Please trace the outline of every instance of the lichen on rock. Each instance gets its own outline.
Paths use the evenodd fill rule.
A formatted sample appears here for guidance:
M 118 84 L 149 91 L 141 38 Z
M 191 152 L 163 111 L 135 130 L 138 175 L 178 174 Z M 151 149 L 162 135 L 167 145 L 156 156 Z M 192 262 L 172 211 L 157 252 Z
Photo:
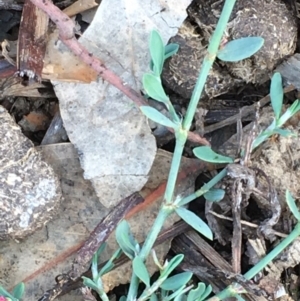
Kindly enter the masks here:
M 55 216 L 58 210 L 60 200 L 62 195 L 59 180 L 55 173 L 49 165 L 41 159 L 41 155 L 34 147 L 33 143 L 23 135 L 20 128 L 4 108 L 0 106 L 0 137 L 1 141 L 0 148 L 0 241 L 11 238 L 16 239 L 21 239 L 33 233 L 44 225 Z

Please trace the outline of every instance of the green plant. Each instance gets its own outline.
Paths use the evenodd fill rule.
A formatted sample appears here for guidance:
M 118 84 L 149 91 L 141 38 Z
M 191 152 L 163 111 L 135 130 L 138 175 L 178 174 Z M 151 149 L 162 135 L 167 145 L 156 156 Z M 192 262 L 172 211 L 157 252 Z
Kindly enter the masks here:
M 83 276 L 82 278 L 83 280 L 83 284 L 88 287 L 97 292 L 101 299 L 105 301 L 109 300 L 107 295 L 104 290 L 102 281 L 101 276 L 102 276 L 107 273 L 111 270 L 113 269 L 114 265 L 113 261 L 118 258 L 121 254 L 122 253 L 121 249 L 119 249 L 115 252 L 107 263 L 98 271 L 98 259 L 101 254 L 104 250 L 106 246 L 106 243 L 103 243 L 98 250 L 94 255 L 92 259 L 91 269 L 92 273 L 92 279 Z
M 121 249 L 132 261 L 132 275 L 128 295 L 121 298 L 122 301 L 143 300 L 149 299 L 155 301 L 159 298 L 166 301 L 173 300 L 202 301 L 211 293 L 211 287 L 205 287 L 204 283 L 199 283 L 195 289 L 187 284 L 191 278 L 191 273 L 183 273 L 173 276 L 169 276 L 182 260 L 183 255 L 177 255 L 161 267 L 154 253 L 153 258 L 160 271 L 158 279 L 152 283 L 144 261 L 149 255 L 156 239 L 165 221 L 170 214 L 175 212 L 196 230 L 209 239 L 213 239 L 213 234 L 205 222 L 183 206 L 202 195 L 209 201 L 218 201 L 224 197 L 223 189 L 212 189 L 227 173 L 226 168 L 201 188 L 189 196 L 184 198 L 174 196 L 174 191 L 182 155 L 188 132 L 191 126 L 194 115 L 210 69 L 216 57 L 225 61 L 235 61 L 249 57 L 259 50 L 263 43 L 263 39 L 259 37 L 252 37 L 244 38 L 230 42 L 220 48 L 221 40 L 235 2 L 234 0 L 226 0 L 217 26 L 207 50 L 191 100 L 184 118 L 178 116 L 169 98 L 165 92 L 160 78 L 164 62 L 170 55 L 176 53 L 178 46 L 174 44 L 165 46 L 158 32 L 152 31 L 149 44 L 151 58 L 150 67 L 152 72 L 144 75 L 143 80 L 143 86 L 147 96 L 164 103 L 169 112 L 169 116 L 167 117 L 155 109 L 147 106 L 142 106 L 141 111 L 149 118 L 158 123 L 174 129 L 176 141 L 175 148 L 163 201 L 155 221 L 142 247 L 135 239 L 126 220 L 118 225 L 116 232 L 116 239 Z M 290 135 L 293 133 L 280 129 L 286 120 L 299 111 L 300 107 L 298 100 L 281 116 L 283 97 L 281 77 L 277 72 L 272 78 L 271 91 L 271 99 L 275 117 L 274 122 L 265 130 L 261 132 L 252 144 L 252 150 L 264 141 L 274 134 Z M 98 252 L 93 259 L 92 264 L 93 279 L 84 278 L 84 284 L 95 290 L 103 300 L 107 300 L 107 296 L 103 290 L 101 279 L 102 271 L 98 272 L 97 267 Z M 194 155 L 200 159 L 215 163 L 232 163 L 234 159 L 217 154 L 210 148 L 206 146 L 194 148 Z M 221 299 L 230 295 L 242 300 L 239 294 L 246 292 L 234 283 L 217 297 Z M 270 258 L 274 258 L 273 254 L 264 261 L 246 273 L 245 277 L 250 280 L 256 271 L 262 269 L 267 263 Z M 299 235 L 300 223 L 290 235 L 292 240 Z M 143 282 L 146 287 L 138 297 L 139 282 Z M 294 204 L 290 196 L 288 197 L 290 204 Z M 109 269 L 112 265 L 112 261 L 116 256 L 110 260 Z M 296 207 L 291 205 L 295 213 Z M 284 247 L 286 242 L 280 244 Z
M 22 282 L 18 284 L 17 284 L 13 289 L 11 293 L 10 293 L 1 286 L 0 287 L 0 300 L 3 301 L 17 301 L 21 300 L 22 297 L 24 293 L 25 287 L 24 283 Z M 6 299 L 1 299 L 1 297 L 4 298 Z

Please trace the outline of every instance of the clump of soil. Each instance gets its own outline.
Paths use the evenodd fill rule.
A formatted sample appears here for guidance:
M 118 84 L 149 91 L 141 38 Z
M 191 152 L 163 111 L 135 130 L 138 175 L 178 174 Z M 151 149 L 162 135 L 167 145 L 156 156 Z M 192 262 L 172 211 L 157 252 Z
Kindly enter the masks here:
M 217 60 L 209 74 L 209 78 L 205 86 L 204 96 L 211 98 L 223 94 L 242 82 L 248 83 L 248 82 L 261 84 L 269 78 L 269 73 L 285 58 L 295 52 L 297 33 L 296 19 L 286 5 L 279 0 L 270 1 L 250 0 L 239 0 L 233 12 L 229 23 L 227 27 L 227 36 L 223 38 L 229 41 L 243 37 L 254 36 L 259 36 L 264 38 L 264 46 L 255 55 L 248 59 L 235 63 L 225 63 Z M 223 6 L 224 1 L 209 1 L 199 0 L 194 2 L 188 10 L 190 19 L 197 24 L 197 28 L 186 22 L 180 29 L 177 35 L 171 41 L 179 44 L 180 48 L 178 53 L 170 59 L 166 65 L 163 73 L 163 77 L 165 85 L 185 98 L 189 99 L 196 82 L 205 53 Z
M 290 191 L 294 198 L 300 198 L 300 187 L 299 183 L 300 173 L 300 148 L 299 137 L 300 129 L 299 116 L 295 116 L 292 121 L 288 122 L 286 128 L 294 133 L 294 136 L 286 137 L 279 135 L 270 139 L 261 146 L 254 154 L 254 158 L 253 165 L 258 167 L 265 172 L 278 194 L 281 204 L 286 204 L 285 197 L 286 190 Z M 269 120 L 271 121 L 274 113 L 270 111 Z M 260 183 L 267 188 L 268 183 Z

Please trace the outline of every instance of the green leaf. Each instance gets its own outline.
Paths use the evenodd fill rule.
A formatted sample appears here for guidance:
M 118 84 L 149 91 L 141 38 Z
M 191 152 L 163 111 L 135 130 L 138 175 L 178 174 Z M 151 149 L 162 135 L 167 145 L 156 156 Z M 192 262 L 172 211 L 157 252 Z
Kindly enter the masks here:
M 17 299 L 21 299 L 24 293 L 25 287 L 24 283 L 22 282 L 18 284 L 13 288 L 12 295 Z
M 205 291 L 201 297 L 202 298 L 197 301 L 207 300 L 205 299 L 211 294 L 212 290 L 212 286 L 210 285 L 208 286 L 207 286 Z
M 14 296 L 11 294 L 5 289 L 3 288 L 5 287 L 0 286 L 0 296 L 8 297 L 9 298 L 13 300 L 16 300 Z
M 164 60 L 165 60 L 177 53 L 178 49 L 179 49 L 179 45 L 175 43 L 171 43 L 165 46 Z
M 127 299 L 127 297 L 123 295 L 123 296 L 120 297 L 119 301 L 126 301 Z
M 213 239 L 213 235 L 211 230 L 205 222 L 201 219 L 194 213 L 188 210 L 183 207 L 180 207 L 176 209 L 176 213 L 188 224 L 191 226 L 200 233 L 206 237 L 211 240 Z
M 279 126 L 283 126 L 287 120 L 297 113 L 300 109 L 300 103 L 298 99 L 284 112 L 284 113 L 277 122 L 278 127 Z
M 225 194 L 225 190 L 223 189 L 211 189 L 203 195 L 207 201 L 213 202 L 217 202 L 223 199 Z
M 294 216 L 298 221 L 299 223 L 300 219 L 300 213 L 298 208 L 296 204 L 294 199 L 289 191 L 290 190 L 286 190 L 286 200 L 289 207 L 289 208 L 293 214 Z
M 150 287 L 150 277 L 146 267 L 144 263 L 141 258 L 137 256 L 137 257 L 134 258 L 132 263 L 133 267 L 133 271 L 136 275 L 146 286 L 146 287 Z
M 185 294 L 187 290 L 191 289 L 186 287 L 187 286 L 182 286 L 177 290 L 170 294 L 168 294 L 161 300 L 166 301 L 177 300 L 186 301 L 187 299 L 186 294 Z M 170 291 L 163 290 L 162 288 L 161 292 L 168 292 Z
M 273 133 L 276 134 L 278 134 L 284 137 L 292 137 L 290 136 L 296 137 L 297 135 L 298 134 L 294 132 L 286 129 L 277 128 L 275 129 L 274 129 Z
M 154 264 L 159 268 L 157 269 L 162 270 L 163 268 L 158 259 L 156 253 L 154 249 L 152 249 L 152 257 Z
M 95 252 L 92 259 L 92 263 L 91 268 L 93 281 L 97 281 L 96 280 L 98 276 L 98 252 Z
M 272 107 L 275 115 L 276 120 L 278 120 L 280 116 L 282 108 L 283 101 L 283 97 L 282 78 L 280 74 L 281 73 L 276 72 L 273 76 L 271 82 L 270 95 Z
M 297 113 L 300 109 L 300 103 L 298 99 L 292 104 L 292 105 L 289 109 L 291 110 L 292 114 L 293 115 Z
M 151 58 L 153 62 L 154 67 L 153 69 L 154 73 L 158 76 L 160 76 L 163 67 L 165 50 L 164 44 L 160 35 L 157 30 L 152 30 L 150 37 L 150 41 L 149 45 Z
M 179 125 L 176 124 L 161 113 L 157 110 L 152 107 L 148 106 L 141 106 L 140 108 L 144 115 L 148 118 L 164 126 L 172 128 L 177 129 Z
M 171 43 L 165 46 L 164 58 L 164 61 L 168 59 L 170 57 L 177 53 L 178 49 L 179 49 L 179 45 L 174 43 Z M 150 68 L 154 73 L 154 64 L 152 59 L 151 58 L 150 64 Z
M 158 301 L 158 298 L 156 294 L 154 292 L 150 297 L 150 299 L 148 300 L 153 301 Z
M 178 274 L 171 277 L 165 280 L 160 286 L 162 289 L 166 290 L 170 290 L 174 291 L 180 288 L 181 287 L 186 285 L 191 278 L 193 274 L 194 273 L 188 272 L 185 272 Z
M 186 299 L 187 299 L 185 294 L 183 293 L 179 293 L 174 299 L 174 301 L 186 301 Z
M 170 261 L 161 273 L 160 277 L 158 278 L 168 277 L 169 274 L 180 264 L 184 257 L 184 255 L 182 254 L 178 254 L 170 260 Z
M 233 159 L 232 158 L 217 154 L 208 146 L 202 146 L 193 149 L 194 155 L 201 160 L 213 163 L 233 163 Z
M 114 265 L 113 261 L 116 259 L 118 259 L 122 253 L 122 249 L 120 247 L 119 249 L 115 251 L 111 258 L 107 262 L 101 269 L 99 273 L 99 276 L 101 276 L 107 273 L 111 270 L 113 269 Z
M 168 103 L 169 102 L 169 98 L 166 94 L 162 86 L 162 84 L 160 78 L 152 74 L 148 74 L 148 73 L 143 75 L 143 87 L 147 94 L 152 98 L 156 100 L 164 103 Z
M 100 277 L 106 274 L 113 269 L 114 265 L 111 261 L 107 261 L 109 262 L 106 262 L 105 266 L 102 268 L 98 274 L 98 277 Z
M 119 245 L 122 250 L 131 260 L 135 257 L 136 249 L 136 243 L 131 232 L 128 224 L 126 220 L 122 220 L 118 225 L 116 231 L 116 239 Z
M 256 53 L 263 45 L 265 40 L 261 37 L 244 37 L 246 38 L 242 38 L 228 42 L 223 48 L 218 51 L 217 57 L 221 60 L 227 62 L 235 62 L 240 61 L 249 57 Z
M 98 291 L 99 289 L 97 285 L 95 284 L 93 280 L 87 277 L 83 276 L 81 277 L 83 280 L 83 284 L 88 287 L 92 289 L 93 290 Z
M 187 301 L 194 301 L 198 299 L 202 296 L 205 291 L 205 287 L 206 288 L 204 283 L 198 283 L 198 284 L 197 288 L 190 290 L 190 292 L 188 294 Z

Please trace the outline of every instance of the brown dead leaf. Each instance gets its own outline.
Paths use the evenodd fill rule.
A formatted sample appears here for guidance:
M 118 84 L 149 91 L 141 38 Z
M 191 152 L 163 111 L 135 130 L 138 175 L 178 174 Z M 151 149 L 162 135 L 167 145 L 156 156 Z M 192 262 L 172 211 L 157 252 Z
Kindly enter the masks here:
M 43 79 L 76 82 L 83 82 L 88 83 L 97 80 L 97 73 L 89 66 L 88 66 L 72 53 L 69 51 L 62 51 L 60 46 L 61 42 L 58 37 L 59 35 L 57 29 L 51 34 L 49 36 L 45 57 L 44 58 L 44 62 L 42 74 Z
M 50 123 L 50 118 L 43 113 L 42 112 L 38 112 L 32 111 L 27 116 L 23 116 L 23 119 L 18 122 L 20 123 L 18 123 L 22 128 L 24 131 L 37 132 L 35 131 L 45 130 L 47 129 Z

